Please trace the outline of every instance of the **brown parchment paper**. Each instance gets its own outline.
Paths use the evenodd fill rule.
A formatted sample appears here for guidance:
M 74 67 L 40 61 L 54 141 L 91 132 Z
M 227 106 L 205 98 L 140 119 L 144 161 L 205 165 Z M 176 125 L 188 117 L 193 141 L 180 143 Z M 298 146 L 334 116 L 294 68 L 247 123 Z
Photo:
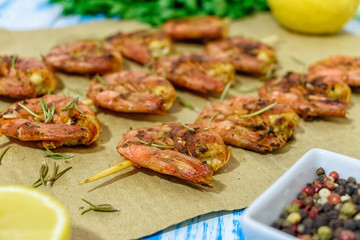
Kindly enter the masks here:
M 132 239 L 148 235 L 189 218 L 212 211 L 239 209 L 247 206 L 311 148 L 322 148 L 360 159 L 359 137 L 360 133 L 360 89 L 354 89 L 349 107 L 347 119 L 330 118 L 308 122 L 302 121 L 294 136 L 284 148 L 269 154 L 263 155 L 253 152 L 232 147 L 232 156 L 229 162 L 214 175 L 214 189 L 195 185 L 174 177 L 162 175 L 146 169 L 129 168 L 121 172 L 101 180 L 79 187 L 79 183 L 96 173 L 123 160 L 116 152 L 116 146 L 125 131 L 131 127 L 135 128 L 154 125 L 164 122 L 182 121 L 191 124 L 199 114 L 181 106 L 177 101 L 167 115 L 126 114 L 95 108 L 103 127 L 100 138 L 90 147 L 61 148 L 55 151 L 75 154 L 74 158 L 67 160 L 57 160 L 61 170 L 72 165 L 72 169 L 57 181 L 52 188 L 48 186 L 39 188 L 58 198 L 68 209 L 71 217 L 73 239 Z M 288 70 L 302 71 L 302 67 L 291 61 L 292 55 L 308 64 L 333 54 L 360 55 L 360 38 L 345 32 L 329 36 L 310 36 L 293 33 L 282 29 L 267 12 L 248 17 L 231 23 L 230 32 L 232 36 L 240 35 L 262 39 L 275 35 L 280 39 L 275 45 L 283 71 Z M 82 39 L 101 39 L 118 31 L 131 31 L 149 26 L 134 22 L 122 21 L 115 22 L 107 21 L 101 23 L 74 26 L 69 28 L 19 32 L 0 31 L 0 54 L 17 54 L 21 56 L 38 56 L 45 54 L 54 45 Z M 10 145 L 11 147 L 4 157 L 0 169 L 0 184 L 16 184 L 31 185 L 38 177 L 38 171 L 42 162 L 46 161 L 51 168 L 54 160 L 45 158 L 42 150 L 35 143 L 23 142 L 2 136 L 0 140 L 0 148 Z M 59 83 L 55 94 L 78 95 L 66 88 L 78 89 L 83 95 L 79 97 L 84 100 L 89 80 L 83 77 L 57 73 Z M 228 97 L 242 94 L 257 95 L 257 89 L 261 84 L 260 80 L 239 76 L 236 85 L 232 88 Z M 108 203 L 119 208 L 119 212 L 112 213 L 90 212 L 81 216 L 82 207 L 88 207 L 80 199 L 84 198 L 96 204 Z M 176 93 L 185 98 L 200 109 L 208 103 L 215 101 L 218 96 L 206 97 L 179 88 Z M 181 51 L 186 50 L 201 51 L 203 46 L 188 44 L 175 44 L 176 50 Z M 125 61 L 125 69 L 142 70 L 139 66 L 129 61 Z M 0 109 L 7 107 L 13 100 L 0 97 Z

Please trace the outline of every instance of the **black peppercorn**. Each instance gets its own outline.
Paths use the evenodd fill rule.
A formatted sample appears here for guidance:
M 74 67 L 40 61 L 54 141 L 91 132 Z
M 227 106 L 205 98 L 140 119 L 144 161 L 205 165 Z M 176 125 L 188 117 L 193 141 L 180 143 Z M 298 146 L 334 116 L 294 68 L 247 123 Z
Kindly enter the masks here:
M 352 183 L 356 184 L 356 179 L 353 177 L 348 177 L 347 181 L 348 183 Z
M 328 211 L 326 214 L 329 219 L 336 219 L 339 215 L 340 214 L 338 210 L 333 210 L 335 209 Z
M 343 185 L 339 185 L 334 191 L 336 193 L 337 193 L 342 196 L 346 194 L 345 187 Z
M 325 170 L 321 167 L 317 169 L 316 172 L 316 173 L 318 176 L 321 175 L 325 174 Z
M 350 230 L 354 231 L 356 228 L 356 224 L 354 220 L 352 219 L 346 219 L 344 222 L 344 228 Z

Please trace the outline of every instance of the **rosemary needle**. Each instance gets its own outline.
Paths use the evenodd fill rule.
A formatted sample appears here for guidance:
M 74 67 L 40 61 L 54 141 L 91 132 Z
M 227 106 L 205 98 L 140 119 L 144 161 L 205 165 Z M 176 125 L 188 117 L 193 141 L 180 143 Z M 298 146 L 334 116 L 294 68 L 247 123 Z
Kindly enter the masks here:
M 142 139 L 137 138 L 138 141 L 143 144 L 145 145 L 161 148 L 166 148 L 171 149 L 169 148 L 174 148 L 174 146 L 167 146 L 155 144 L 151 144 L 147 142 L 140 140 Z
M 230 81 L 229 81 L 226 86 L 221 95 L 219 99 L 219 101 L 223 101 L 228 93 L 229 90 L 232 84 Z
M 210 119 L 209 124 L 209 128 L 211 128 L 211 125 L 214 118 L 219 114 L 221 113 L 219 112 L 215 112 Z
M 17 55 L 15 53 L 12 58 L 11 64 L 11 68 L 15 68 L 15 64 L 17 59 Z
M 109 212 L 115 212 L 120 210 L 118 209 L 113 207 L 112 205 L 108 204 L 103 204 L 97 205 L 93 204 L 86 200 L 82 198 L 80 199 L 91 206 L 90 207 L 82 212 L 81 215 L 85 214 L 87 212 L 92 211 Z
M 1 150 L 0 157 L 0 164 L 1 166 L 1 162 L 3 157 L 8 150 L 9 150 L 10 146 L 9 146 L 6 148 L 2 151 Z
M 24 105 L 20 103 L 18 103 L 18 105 L 28 112 L 30 114 L 35 117 L 35 120 L 41 120 L 42 118 L 42 116 L 41 116 L 37 114 L 36 114 Z
M 55 153 L 51 151 L 51 150 L 46 147 L 45 146 L 45 151 L 44 156 L 47 157 L 57 160 L 64 159 L 68 159 L 74 157 L 74 156 L 75 155 L 71 154 Z
M 193 132 L 197 131 L 194 129 L 189 127 L 182 122 L 180 122 L 184 128 L 188 129 L 189 131 Z
M 77 96 L 77 97 L 73 99 L 73 101 L 69 103 L 69 104 L 62 109 L 62 111 L 68 111 L 68 113 L 67 113 L 69 117 L 69 115 L 71 110 L 74 108 L 79 112 L 82 114 L 84 114 L 81 109 L 77 106 L 79 96 Z
M 197 109 L 184 98 L 180 96 L 177 96 L 178 99 L 181 105 L 185 106 L 187 108 L 196 112 L 198 111 Z
M 96 74 L 95 78 L 101 83 L 105 86 L 107 87 L 111 86 L 98 74 Z
M 245 115 L 239 115 L 240 118 L 247 118 L 255 116 L 260 114 L 274 107 L 277 103 L 278 102 L 275 102 L 255 112 Z

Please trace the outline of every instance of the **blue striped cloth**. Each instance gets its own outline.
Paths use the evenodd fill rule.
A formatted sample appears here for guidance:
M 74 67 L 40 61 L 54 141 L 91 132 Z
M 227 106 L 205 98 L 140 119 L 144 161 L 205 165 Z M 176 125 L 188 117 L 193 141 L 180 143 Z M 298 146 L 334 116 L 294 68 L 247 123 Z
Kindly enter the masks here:
M 61 15 L 62 9 L 61 5 L 48 3 L 48 0 L 0 0 L 0 28 L 11 30 L 31 30 L 47 28 L 54 28 L 70 26 L 76 24 L 95 22 L 105 20 L 105 16 L 100 14 L 96 16 L 82 16 L 78 15 L 66 16 Z M 244 210 L 236 210 L 232 211 L 225 211 L 215 212 L 199 216 L 177 224 L 150 236 L 142 238 L 148 240 L 168 240 L 177 239 L 195 240 L 202 239 L 206 240 L 211 239 L 245 239 L 241 229 L 241 215 Z

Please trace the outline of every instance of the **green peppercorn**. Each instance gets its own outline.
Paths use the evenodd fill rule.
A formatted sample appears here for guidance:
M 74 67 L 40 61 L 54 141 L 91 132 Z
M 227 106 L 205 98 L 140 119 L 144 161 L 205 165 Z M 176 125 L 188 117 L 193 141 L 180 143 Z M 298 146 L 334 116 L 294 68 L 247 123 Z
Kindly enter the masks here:
M 320 240 L 330 240 L 332 237 L 332 231 L 330 227 L 326 226 L 323 226 L 319 227 L 317 231 L 317 235 Z
M 357 190 L 357 194 L 360 195 L 360 188 L 358 189 Z
M 347 216 L 351 216 L 355 214 L 356 212 L 356 206 L 351 202 L 347 202 L 343 204 L 340 209 L 341 213 Z
M 360 213 L 357 213 L 353 218 L 353 220 L 358 221 L 356 220 L 360 220 Z
M 299 212 L 299 208 L 300 210 L 299 204 L 295 203 L 291 203 L 285 206 L 287 207 L 285 208 L 286 212 L 290 214 L 290 213 Z
M 313 196 L 314 199 L 317 200 L 320 198 L 320 195 L 317 193 L 316 192 Z

